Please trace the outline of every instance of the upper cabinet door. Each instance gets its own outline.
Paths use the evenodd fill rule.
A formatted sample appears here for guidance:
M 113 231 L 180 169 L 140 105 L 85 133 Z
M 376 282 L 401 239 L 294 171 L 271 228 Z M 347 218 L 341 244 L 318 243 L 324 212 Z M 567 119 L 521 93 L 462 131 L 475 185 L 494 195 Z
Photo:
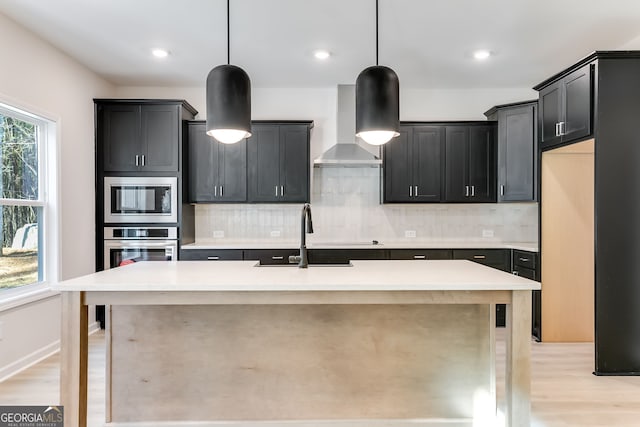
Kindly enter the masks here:
M 455 202 L 470 202 L 471 190 L 468 179 L 468 161 L 469 139 L 469 128 L 466 126 L 446 126 L 445 159 L 445 197 L 446 201 Z
M 540 141 L 544 144 L 553 145 L 561 142 L 560 125 L 562 118 L 561 108 L 562 104 L 561 85 L 559 81 L 548 86 L 539 93 L 540 135 Z
M 444 162 L 444 128 L 440 126 L 416 126 L 413 130 L 412 146 L 413 192 L 412 202 L 440 202 L 442 197 L 441 179 L 442 169 Z
M 106 104 L 98 106 L 98 141 L 103 153 L 103 166 L 105 172 L 126 171 L 138 171 L 140 166 L 142 149 L 140 137 L 140 106 L 127 104 L 119 105 Z
M 188 123 L 188 186 L 189 202 L 195 203 L 200 202 L 211 202 L 215 201 L 214 190 L 214 186 L 217 185 L 218 166 L 218 143 L 205 133 L 206 127 L 204 123 Z
M 470 201 L 477 202 L 495 202 L 495 135 L 493 126 L 470 126 L 469 131 L 468 174 L 468 184 L 470 187 Z
M 289 202 L 309 202 L 309 180 L 310 168 L 309 145 L 309 134 L 307 125 L 280 125 L 280 158 L 279 162 L 280 168 L 280 201 Z
M 167 171 L 176 172 L 179 170 L 179 140 L 180 106 L 176 105 L 142 105 L 141 110 L 141 142 L 142 146 L 140 162 L 141 170 L 146 171 L 156 171 L 163 172 Z
M 564 102 L 564 109 L 565 115 L 562 127 L 562 135 L 563 141 L 575 140 L 586 137 L 591 134 L 591 92 L 591 80 L 590 65 L 586 66 L 573 72 L 565 77 L 562 81 L 565 95 Z
M 412 163 L 411 158 L 413 130 L 411 126 L 401 126 L 399 136 L 383 146 L 383 161 L 384 185 L 384 193 L 383 198 L 385 203 L 394 202 L 411 202 L 413 194 Z
M 252 125 L 252 135 L 247 141 L 248 182 L 249 198 L 250 202 L 274 202 L 280 193 L 280 127 L 271 125 Z
M 219 167 L 218 180 L 218 187 L 215 192 L 218 197 L 217 201 L 232 202 L 245 202 L 247 199 L 247 143 L 245 139 L 234 144 L 223 144 L 213 140 L 213 143 L 217 145 L 218 149 L 218 163 Z
M 535 138 L 536 114 L 536 104 L 531 104 L 499 110 L 498 118 L 498 201 L 535 201 L 535 166 L 537 146 Z

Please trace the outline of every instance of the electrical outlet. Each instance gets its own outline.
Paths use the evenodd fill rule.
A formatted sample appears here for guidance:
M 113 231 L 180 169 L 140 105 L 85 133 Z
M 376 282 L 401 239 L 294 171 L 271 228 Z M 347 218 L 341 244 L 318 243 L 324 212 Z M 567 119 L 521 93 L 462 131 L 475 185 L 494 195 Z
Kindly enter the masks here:
M 281 236 L 281 231 L 279 230 L 272 230 L 270 233 L 270 237 L 272 237 L 276 238 Z
M 482 232 L 482 237 L 485 238 L 490 238 L 494 237 L 494 231 L 490 229 L 483 229 Z
M 417 235 L 415 230 L 405 230 L 405 238 L 416 238 L 416 234 Z
M 216 238 L 224 238 L 225 234 L 223 230 L 216 230 L 214 231 L 213 232 L 213 237 Z

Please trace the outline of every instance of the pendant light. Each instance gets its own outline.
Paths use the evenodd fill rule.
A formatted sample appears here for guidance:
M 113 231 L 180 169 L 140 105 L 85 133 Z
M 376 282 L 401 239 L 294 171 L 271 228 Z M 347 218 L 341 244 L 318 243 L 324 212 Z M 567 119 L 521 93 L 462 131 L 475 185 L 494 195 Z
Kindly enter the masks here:
M 246 72 L 239 67 L 230 64 L 230 49 L 229 0 L 227 0 L 227 64 L 218 66 L 212 69 L 208 75 L 206 85 L 206 102 L 207 108 L 206 133 L 220 142 L 227 144 L 233 144 L 251 136 L 251 94 L 250 79 Z
M 391 68 L 379 65 L 378 60 L 378 0 L 376 0 L 376 65 L 367 68 L 360 73 L 356 81 L 356 135 L 368 143 L 374 145 L 383 145 L 395 137 L 399 136 L 399 81 L 397 75 Z

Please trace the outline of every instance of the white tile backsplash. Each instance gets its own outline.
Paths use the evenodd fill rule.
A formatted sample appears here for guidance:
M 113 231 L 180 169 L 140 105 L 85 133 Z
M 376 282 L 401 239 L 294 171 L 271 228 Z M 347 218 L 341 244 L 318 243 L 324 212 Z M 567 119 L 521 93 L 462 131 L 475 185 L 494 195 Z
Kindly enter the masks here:
M 364 242 L 375 240 L 382 242 L 409 242 L 413 244 L 436 241 L 499 242 L 536 242 L 538 238 L 538 207 L 536 203 L 464 204 L 380 204 L 380 168 L 353 167 L 313 168 L 313 190 L 311 200 L 315 234 L 308 236 L 308 242 Z M 298 242 L 301 204 L 212 204 L 196 206 L 196 241 L 203 242 Z M 213 230 L 224 231 L 224 239 L 213 239 Z M 492 230 L 494 235 L 490 238 L 482 238 L 482 230 Z M 405 237 L 405 230 L 416 230 L 416 237 Z M 280 237 L 271 237 L 272 231 L 280 231 Z

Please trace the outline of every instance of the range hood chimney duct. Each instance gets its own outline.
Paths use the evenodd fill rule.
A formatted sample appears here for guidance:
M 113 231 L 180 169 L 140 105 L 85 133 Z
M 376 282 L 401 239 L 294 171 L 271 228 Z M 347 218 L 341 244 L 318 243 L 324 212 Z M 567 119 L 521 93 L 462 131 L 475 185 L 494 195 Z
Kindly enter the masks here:
M 355 135 L 356 105 L 355 107 L 355 85 L 338 85 L 337 92 L 337 143 L 326 151 L 319 157 L 314 160 L 314 167 L 379 167 L 382 162 L 380 158 L 357 143 L 359 139 Z

